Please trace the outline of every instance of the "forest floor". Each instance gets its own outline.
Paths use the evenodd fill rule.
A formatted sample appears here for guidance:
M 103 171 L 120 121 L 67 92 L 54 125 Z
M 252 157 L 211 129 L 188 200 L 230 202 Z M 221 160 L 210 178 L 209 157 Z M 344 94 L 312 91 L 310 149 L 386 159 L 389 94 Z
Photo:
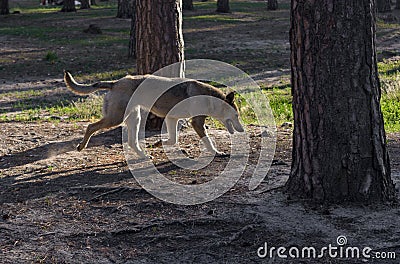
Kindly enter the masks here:
M 134 73 L 134 60 L 126 57 L 130 20 L 114 19 L 115 5 L 107 9 L 95 9 L 69 14 L 60 14 L 49 8 L 48 13 L 24 12 L 0 18 L 0 111 L 2 115 L 0 145 L 0 263 L 344 263 L 400 263 L 400 208 L 394 204 L 365 206 L 355 205 L 314 206 L 306 201 L 290 200 L 282 191 L 290 170 L 291 154 L 291 127 L 278 125 L 277 145 L 273 163 L 263 182 L 255 191 L 249 191 L 247 186 L 259 156 L 261 135 L 257 126 L 248 125 L 251 151 L 246 171 L 233 188 L 219 198 L 203 204 L 189 206 L 172 204 L 157 199 L 140 187 L 131 174 L 123 153 L 120 128 L 94 136 L 86 149 L 79 153 L 74 150 L 90 120 L 77 120 L 67 116 L 60 116 L 44 109 L 62 107 L 70 101 L 82 102 L 66 89 L 62 81 L 62 70 L 67 69 L 79 74 L 81 80 L 97 80 L 104 77 L 112 79 L 127 73 Z M 221 60 L 232 64 L 246 71 L 263 87 L 287 85 L 289 77 L 289 49 L 288 38 L 289 22 L 288 1 L 281 1 L 281 10 L 273 12 L 262 10 L 259 2 L 233 2 L 233 13 L 225 15 L 215 14 L 209 3 L 196 3 L 197 10 L 185 13 L 184 31 L 187 59 L 204 58 Z M 314 247 L 319 255 L 323 247 L 336 247 L 340 236 L 346 236 L 348 247 L 372 248 L 371 257 L 349 258 L 325 255 L 320 258 L 279 258 L 275 250 L 272 257 L 260 258 L 256 253 L 266 242 L 269 248 Z M 156 167 L 172 180 L 193 185 L 209 181 L 227 165 L 229 158 L 217 158 L 207 167 L 190 174 L 169 162 L 160 148 L 150 148 Z M 400 12 L 382 15 L 378 35 L 378 49 L 380 58 L 400 60 Z M 388 140 L 393 179 L 398 188 L 400 181 L 400 133 L 389 133 Z M 196 137 L 190 127 L 180 132 L 180 145 L 189 155 L 196 156 L 200 152 Z M 209 133 L 214 138 L 218 148 L 229 152 L 228 133 L 224 130 L 211 129 Z M 81 33 L 90 24 L 95 24 L 104 30 L 102 35 L 93 35 Z M 148 141 L 155 142 L 160 136 L 149 136 Z M 392 251 L 398 259 L 389 259 Z

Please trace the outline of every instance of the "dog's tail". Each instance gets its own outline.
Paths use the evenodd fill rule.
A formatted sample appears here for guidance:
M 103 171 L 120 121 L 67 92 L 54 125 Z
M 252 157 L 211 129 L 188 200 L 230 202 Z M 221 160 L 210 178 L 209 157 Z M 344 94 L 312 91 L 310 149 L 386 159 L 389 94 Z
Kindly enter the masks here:
M 68 88 L 73 92 L 77 94 L 84 95 L 86 95 L 94 92 L 98 90 L 106 89 L 111 90 L 116 82 L 117 81 L 108 81 L 98 82 L 93 84 L 87 85 L 80 84 L 77 82 L 75 80 L 72 76 L 70 72 L 66 71 L 64 71 L 64 81 L 67 87 Z

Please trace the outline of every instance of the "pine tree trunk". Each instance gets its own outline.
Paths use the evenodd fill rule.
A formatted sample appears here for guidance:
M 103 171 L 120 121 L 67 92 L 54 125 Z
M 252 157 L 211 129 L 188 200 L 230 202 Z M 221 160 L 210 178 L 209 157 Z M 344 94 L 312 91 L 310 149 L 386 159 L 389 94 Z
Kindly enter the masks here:
M 61 10 L 61 12 L 76 12 L 75 1 L 76 0 L 64 0 L 63 2 L 63 6 Z
M 375 0 L 355 1 L 330 1 L 292 0 L 290 40 L 291 46 L 292 90 L 293 98 L 294 124 L 292 163 L 290 176 L 286 186 L 287 191 L 291 197 L 309 198 L 322 202 L 360 201 L 365 202 L 392 200 L 395 196 L 394 186 L 390 176 L 391 174 L 382 114 L 380 107 L 380 90 L 378 77 L 375 44 Z
M 165 66 L 178 62 L 183 62 L 184 58 L 184 46 L 182 28 L 182 0 L 142 0 L 136 2 L 136 41 L 137 73 L 141 75 L 155 72 Z M 162 119 L 156 118 L 150 116 L 151 121 L 147 123 L 147 128 L 152 129 L 160 129 L 162 124 Z M 170 77 L 181 77 L 183 74 L 183 68 L 170 73 Z
M 81 0 L 81 4 L 80 9 L 90 9 L 90 4 L 89 0 Z
M 376 0 L 378 12 L 387 12 L 391 11 L 391 0 Z
M 129 51 L 128 56 L 132 58 L 136 58 L 136 0 L 133 0 L 132 10 L 131 23 L 130 34 L 129 47 Z
M 230 0 L 217 0 L 217 8 L 216 12 L 224 13 L 228 13 L 230 12 L 229 1 Z
M 9 4 L 8 0 L 0 0 L 0 15 L 5 15 L 9 14 Z
M 270 10 L 277 10 L 278 8 L 278 1 L 276 0 L 268 0 L 267 9 Z
M 193 10 L 194 8 L 193 4 L 193 0 L 183 0 L 183 10 Z
M 397 0 L 396 3 L 395 9 L 400 9 L 400 0 Z
M 118 5 L 117 18 L 120 18 L 127 19 L 132 17 L 132 12 L 133 6 L 132 8 L 133 3 L 132 0 L 118 0 Z

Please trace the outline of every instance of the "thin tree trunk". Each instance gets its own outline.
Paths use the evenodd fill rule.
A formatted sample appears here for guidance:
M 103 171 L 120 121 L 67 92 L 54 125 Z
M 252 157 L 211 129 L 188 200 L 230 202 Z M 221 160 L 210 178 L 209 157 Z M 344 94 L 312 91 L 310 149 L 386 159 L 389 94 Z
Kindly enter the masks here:
M 183 62 L 184 58 L 184 46 L 182 28 L 182 0 L 142 0 L 136 2 L 136 39 L 137 73 L 141 75 L 155 72 L 165 66 L 178 62 Z M 162 119 L 151 117 L 147 124 L 147 128 L 152 129 L 160 129 L 162 124 Z M 183 65 L 182 68 L 170 73 L 170 77 L 181 77 L 183 74 Z
M 75 1 L 73 0 L 64 0 L 63 2 L 63 6 L 61 10 L 61 12 L 76 12 Z
M 397 0 L 396 3 L 395 9 L 400 9 L 400 0 Z
M 132 7 L 133 3 L 132 0 L 118 0 L 118 5 L 117 18 L 120 18 L 127 19 L 132 17 L 132 13 L 133 5 Z
M 391 0 L 376 0 L 378 12 L 387 12 L 391 11 Z
M 293 197 L 309 198 L 323 202 L 359 201 L 366 202 L 392 200 L 395 196 L 395 190 L 392 182 L 383 121 L 380 105 L 380 92 L 375 45 L 375 0 L 355 1 L 333 1 L 292 0 L 291 11 L 291 28 L 290 33 L 294 126 L 292 164 L 290 176 L 286 186 L 288 193 Z
M 224 13 L 228 13 L 230 12 L 229 1 L 230 0 L 217 0 L 217 8 L 216 12 Z
M 267 9 L 270 10 L 277 10 L 278 8 L 278 0 L 268 0 Z
M 10 13 L 9 10 L 9 4 L 8 0 L 0 0 L 0 15 L 6 15 Z
M 90 4 L 89 0 L 81 0 L 81 4 L 80 9 L 90 9 Z
M 129 48 L 129 52 L 128 56 L 132 58 L 136 58 L 136 0 L 133 0 L 132 11 L 131 24 L 130 35 Z
M 193 4 L 193 0 L 183 0 L 183 10 L 193 10 L 194 8 Z

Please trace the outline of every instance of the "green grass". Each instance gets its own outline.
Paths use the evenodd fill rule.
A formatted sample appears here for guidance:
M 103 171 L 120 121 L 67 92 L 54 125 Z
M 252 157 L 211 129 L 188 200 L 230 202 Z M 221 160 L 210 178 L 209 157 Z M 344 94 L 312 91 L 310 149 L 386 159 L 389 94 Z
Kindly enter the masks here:
M 18 111 L 10 112 L 0 110 L 0 121 L 7 122 L 11 121 L 22 122 L 28 122 L 44 120 L 58 120 L 63 119 L 72 121 L 81 120 L 89 120 L 98 119 L 102 116 L 101 109 L 103 100 L 103 96 L 94 94 L 86 98 L 80 98 L 75 101 L 67 100 L 51 101 L 51 102 L 39 100 L 34 96 L 40 96 L 40 93 L 31 93 L 32 96 L 28 99 L 22 96 L 27 96 L 30 92 L 25 92 L 21 97 L 19 101 L 15 102 L 11 108 Z M 4 96 L 5 94 L 0 95 Z
M 397 91 L 399 92 L 388 94 L 383 94 L 381 101 L 381 107 L 384 118 L 386 132 L 399 132 L 400 130 L 400 91 Z
M 230 16 L 222 14 L 209 14 L 207 15 L 203 15 L 191 16 L 185 17 L 186 22 L 187 21 L 196 20 L 200 20 L 204 21 L 213 22 L 234 23 L 238 23 L 242 22 L 242 19 L 230 17 Z
M 291 91 L 289 85 L 285 88 L 275 88 L 264 91 L 269 101 L 277 125 L 281 124 L 285 122 L 293 122 L 292 101 Z
M 258 2 L 238 1 L 230 1 L 230 6 L 231 12 L 254 12 L 254 10 L 265 10 L 267 13 L 267 6 L 266 2 Z M 212 1 L 202 2 L 195 1 L 194 4 L 194 9 L 197 10 L 216 10 L 217 4 L 216 6 L 216 1 Z M 280 2 L 279 6 L 279 10 L 289 9 L 289 5 L 287 4 L 281 4 Z
M 386 132 L 400 132 L 400 60 L 384 60 L 378 63 L 378 68 L 381 84 L 382 92 L 383 90 L 381 101 L 381 107 L 384 118 Z

